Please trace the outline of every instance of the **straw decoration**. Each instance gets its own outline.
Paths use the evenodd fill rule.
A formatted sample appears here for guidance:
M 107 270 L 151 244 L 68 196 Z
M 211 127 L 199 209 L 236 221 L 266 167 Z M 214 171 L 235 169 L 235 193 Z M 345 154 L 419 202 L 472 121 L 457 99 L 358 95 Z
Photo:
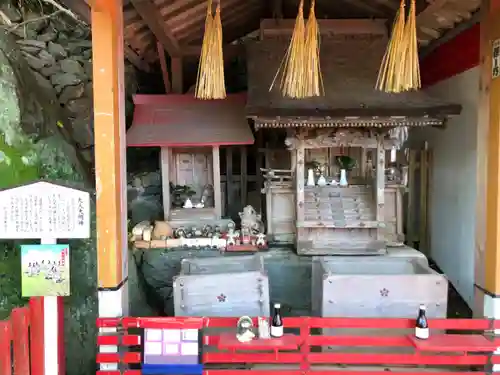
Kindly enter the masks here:
M 305 97 L 320 96 L 324 94 L 324 90 L 320 64 L 320 36 L 318 22 L 315 15 L 315 0 L 311 0 L 310 10 L 308 20 L 305 27 L 304 59 L 303 67 L 305 68 L 304 75 L 305 75 L 304 90 Z
M 405 27 L 405 52 L 403 60 L 404 62 L 404 71 L 403 90 L 417 90 L 421 87 L 421 83 L 417 40 L 416 17 L 416 0 L 411 0 L 411 3 L 407 21 Z
M 277 72 L 271 84 L 269 91 L 273 89 L 278 76 L 282 73 L 282 76 L 280 88 L 283 96 L 297 99 L 306 97 L 304 70 L 304 58 L 305 36 L 305 25 L 303 13 L 303 0 L 301 0 L 292 35 L 291 40 L 285 55 Z
M 205 29 L 201 53 L 199 62 L 195 93 L 196 98 L 205 100 L 214 99 L 224 99 L 226 95 L 224 73 L 224 64 L 222 44 L 222 27 L 220 1 L 217 5 L 215 15 L 212 15 L 212 0 L 208 0 L 207 13 L 205 23 Z
M 405 49 L 404 43 L 405 35 L 405 0 L 401 0 L 400 8 L 397 13 L 390 39 L 385 53 L 382 62 L 379 72 L 376 84 L 376 88 L 381 91 L 390 92 L 399 92 L 402 90 L 401 83 L 401 79 L 404 75 L 404 64 L 401 59 Z

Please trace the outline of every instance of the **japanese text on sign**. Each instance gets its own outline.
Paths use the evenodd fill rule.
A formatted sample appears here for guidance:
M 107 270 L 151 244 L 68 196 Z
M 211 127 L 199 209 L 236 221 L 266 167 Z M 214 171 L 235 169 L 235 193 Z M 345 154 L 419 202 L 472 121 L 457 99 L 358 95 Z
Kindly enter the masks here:
M 498 39 L 493 42 L 492 53 L 492 78 L 494 79 L 500 76 L 500 39 Z
M 90 194 L 86 192 L 46 182 L 35 183 L 11 189 L 0 191 L 0 238 L 7 239 L 52 238 L 88 238 L 90 234 Z

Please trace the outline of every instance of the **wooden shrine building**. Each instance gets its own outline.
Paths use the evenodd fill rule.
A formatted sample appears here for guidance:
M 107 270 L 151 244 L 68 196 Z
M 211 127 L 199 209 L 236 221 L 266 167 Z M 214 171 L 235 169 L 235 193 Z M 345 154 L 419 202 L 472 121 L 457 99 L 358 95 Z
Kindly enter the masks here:
M 142 70 L 151 70 L 154 64 L 169 66 L 167 89 L 180 94 L 185 92 L 183 70 L 196 63 L 203 34 L 206 4 L 197 0 L 64 0 L 74 11 L 87 16 L 92 25 L 94 114 L 97 203 L 99 314 L 105 318 L 127 315 L 127 279 L 128 271 L 125 164 L 126 138 L 124 102 L 124 57 Z M 373 81 L 366 79 L 380 63 L 381 45 L 385 46 L 387 27 L 377 19 L 392 19 L 399 5 L 397 1 L 346 0 L 337 2 L 317 0 L 322 13 L 318 18 L 339 18 L 343 20 L 320 20 L 320 31 L 332 37 L 332 56 L 322 56 L 335 62 L 330 73 L 324 63 L 325 84 L 336 87 L 333 91 L 325 87 L 327 97 L 293 102 L 280 98 L 274 93 L 266 94 L 270 87 L 262 82 L 275 73 L 273 66 L 281 61 L 287 43 L 280 43 L 293 27 L 293 20 L 260 20 L 267 17 L 291 18 L 296 16 L 297 1 L 288 0 L 267 2 L 256 0 L 230 0 L 221 2 L 226 53 L 229 57 L 238 46 L 240 40 L 247 35 L 277 44 L 278 57 L 270 56 L 248 67 L 249 84 L 246 114 L 256 122 L 257 127 L 283 127 L 301 130 L 306 123 L 313 123 L 315 128 L 336 127 L 343 125 L 377 129 L 403 124 L 409 126 L 442 125 L 448 116 L 457 113 L 458 107 L 429 100 L 418 93 L 408 93 L 398 97 L 388 94 L 373 96 Z M 418 39 L 422 53 L 440 43 L 440 38 L 464 20 L 473 18 L 481 24 L 481 80 L 472 90 L 479 86 L 481 98 L 477 116 L 478 160 L 483 161 L 480 174 L 469 181 L 477 185 L 478 193 L 476 216 L 478 229 L 476 239 L 477 256 L 475 262 L 477 278 L 475 291 L 478 298 L 478 311 L 492 317 L 499 318 L 500 271 L 500 134 L 500 79 L 492 79 L 493 43 L 500 38 L 500 0 L 439 0 L 434 2 L 419 1 L 417 8 Z M 357 54 L 361 64 L 344 77 L 342 71 L 351 68 L 352 58 L 348 54 Z M 163 53 L 158 54 L 158 45 L 170 57 L 168 65 L 161 62 Z M 300 209 L 302 193 L 298 184 L 296 208 Z M 295 162 L 299 163 L 304 147 L 300 145 Z M 167 147 L 177 147 L 180 142 L 172 138 Z M 264 43 L 255 43 L 255 49 L 265 49 Z M 207 147 L 221 143 L 211 140 Z
M 135 106 L 133 123 L 127 134 L 127 147 L 159 147 L 161 151 L 160 162 L 162 178 L 162 190 L 164 214 L 164 221 L 174 221 L 179 226 L 195 220 L 206 221 L 221 220 L 223 211 L 223 196 L 221 189 L 220 146 L 253 144 L 254 138 L 245 115 L 246 94 L 229 95 L 225 100 L 215 101 L 198 101 L 190 94 L 183 95 L 136 95 L 134 99 Z M 202 208 L 185 208 L 171 201 L 171 188 L 175 186 L 188 186 L 193 190 L 191 197 L 194 205 L 199 204 L 202 199 L 206 199 Z

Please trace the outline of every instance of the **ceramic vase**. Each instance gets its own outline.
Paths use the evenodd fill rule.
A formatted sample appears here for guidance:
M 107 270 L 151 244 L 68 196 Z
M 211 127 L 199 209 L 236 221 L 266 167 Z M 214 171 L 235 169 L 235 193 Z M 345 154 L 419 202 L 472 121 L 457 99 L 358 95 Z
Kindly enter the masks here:
M 347 186 L 348 184 L 346 171 L 345 169 L 341 169 L 340 172 L 340 180 L 339 185 L 342 186 Z
M 308 169 L 308 176 L 306 186 L 307 186 L 311 187 L 316 185 L 315 182 L 314 173 L 313 169 Z

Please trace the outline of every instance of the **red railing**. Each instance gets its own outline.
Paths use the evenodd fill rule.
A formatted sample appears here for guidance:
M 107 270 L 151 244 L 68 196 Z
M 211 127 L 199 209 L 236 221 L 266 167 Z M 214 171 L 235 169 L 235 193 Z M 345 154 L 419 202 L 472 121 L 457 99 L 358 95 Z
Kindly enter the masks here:
M 40 299 L 33 298 L 30 302 L 28 306 L 13 309 L 8 320 L 0 321 L 0 375 L 43 375 L 43 306 Z
M 500 347 L 500 339 L 493 336 L 494 329 L 500 329 L 500 321 L 481 319 L 430 319 L 431 336 L 452 340 L 454 346 L 422 350 L 416 348 L 412 340 L 414 320 L 409 319 L 318 318 L 314 317 L 284 318 L 285 327 L 300 332 L 293 337 L 298 342 L 296 350 L 277 349 L 252 351 L 249 347 L 222 348 L 220 328 L 235 328 L 237 318 L 127 318 L 120 319 L 98 319 L 97 326 L 109 332 L 98 335 L 97 345 L 121 346 L 128 347 L 128 351 L 111 353 L 100 352 L 97 356 L 97 364 L 112 364 L 117 370 L 98 371 L 96 375 L 141 375 L 141 370 L 128 369 L 128 366 L 138 368 L 141 362 L 141 335 L 128 333 L 131 328 L 189 328 L 185 323 L 193 328 L 203 328 L 204 337 L 203 363 L 205 367 L 204 375 L 387 375 L 387 369 L 402 375 L 422 374 L 426 367 L 433 367 L 433 375 L 450 375 L 467 374 L 484 375 L 491 372 L 492 365 L 500 364 L 500 356 L 493 355 L 494 347 Z M 488 351 L 484 347 L 474 346 L 473 339 L 479 334 L 487 333 Z M 227 364 L 245 364 L 253 369 L 228 369 Z M 341 330 L 329 335 L 321 334 L 322 329 Z M 384 330 L 383 334 L 373 335 L 373 329 Z M 439 334 L 445 332 L 453 332 L 455 336 Z M 110 335 L 109 331 L 116 328 L 118 333 Z M 334 350 L 324 350 L 327 345 Z M 276 365 L 282 365 L 280 370 Z M 458 341 L 463 343 L 457 346 Z

